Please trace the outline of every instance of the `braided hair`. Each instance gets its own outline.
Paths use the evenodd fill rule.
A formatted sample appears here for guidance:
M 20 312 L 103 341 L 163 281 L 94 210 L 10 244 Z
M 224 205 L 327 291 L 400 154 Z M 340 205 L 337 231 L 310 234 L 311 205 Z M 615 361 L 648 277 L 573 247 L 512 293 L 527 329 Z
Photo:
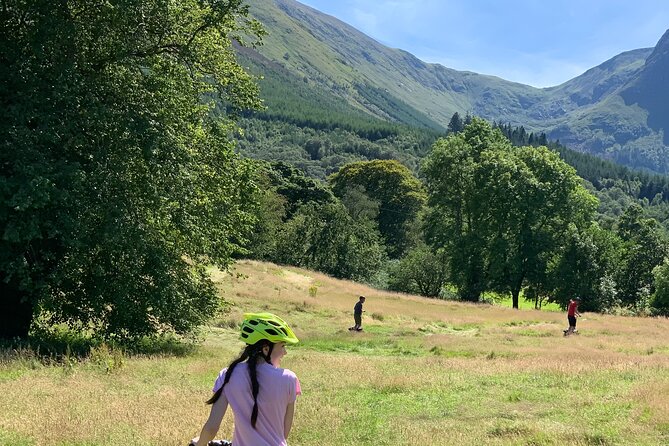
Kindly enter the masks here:
M 252 387 L 252 393 L 254 401 L 251 418 L 251 424 L 255 429 L 258 413 L 257 396 L 259 392 L 259 383 L 257 379 L 256 367 L 259 359 L 262 358 L 269 364 L 271 364 L 270 358 L 273 350 L 274 344 L 268 340 L 262 339 L 254 344 L 246 346 L 239 357 L 232 362 L 227 368 L 223 384 L 205 404 L 214 404 L 220 397 L 226 384 L 228 383 L 233 372 L 237 365 L 242 362 L 247 361 Z M 265 346 L 269 346 L 269 352 L 265 355 L 262 350 Z

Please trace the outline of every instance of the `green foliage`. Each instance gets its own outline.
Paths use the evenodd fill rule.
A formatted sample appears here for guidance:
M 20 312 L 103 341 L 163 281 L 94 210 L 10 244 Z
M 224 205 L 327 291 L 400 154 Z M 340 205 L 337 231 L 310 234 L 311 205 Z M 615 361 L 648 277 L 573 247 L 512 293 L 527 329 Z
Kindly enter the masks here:
M 246 251 L 245 255 L 251 258 L 268 260 L 272 259 L 276 251 L 276 246 L 277 236 L 286 218 L 287 199 L 276 191 L 276 186 L 272 184 L 268 170 L 260 167 L 257 171 L 257 177 L 256 181 L 258 185 L 253 202 L 255 205 L 254 209 L 255 221 L 253 228 L 249 235 L 247 244 L 245 245 Z
M 362 131 L 348 130 L 337 122 L 336 117 L 331 117 L 332 128 L 308 127 L 308 123 L 295 123 L 278 119 L 268 121 L 259 119 L 244 119 L 239 122 L 243 131 L 237 136 L 239 151 L 243 154 L 254 158 L 272 161 L 284 161 L 307 173 L 312 177 L 323 179 L 328 175 L 335 172 L 343 165 L 351 162 L 376 159 L 396 159 L 414 170 L 417 168 L 419 157 L 423 156 L 437 137 L 436 133 L 415 129 L 407 129 L 390 132 L 386 137 L 378 139 L 368 139 Z
M 596 205 L 596 199 L 583 188 L 574 170 L 545 147 L 521 147 L 505 153 L 502 157 L 487 153 L 482 157 L 480 174 L 489 199 L 483 204 L 486 210 L 484 230 L 492 239 L 488 247 L 487 273 L 491 289 L 512 294 L 515 308 L 521 289 L 527 284 L 540 284 L 546 281 L 546 272 L 550 258 L 560 251 L 569 226 L 582 227 L 591 219 Z
M 327 185 L 318 180 L 305 175 L 297 169 L 290 165 L 282 162 L 269 163 L 264 169 L 270 185 L 285 201 L 286 213 L 287 218 L 291 217 L 300 206 L 310 203 L 324 204 L 335 201 L 335 197 Z
M 669 261 L 665 258 L 662 264 L 657 266 L 653 270 L 654 286 L 655 290 L 651 304 L 654 312 L 661 315 L 669 316 Z
M 581 309 L 585 311 L 602 311 L 620 305 L 614 277 L 620 258 L 623 253 L 623 242 L 614 232 L 600 228 L 597 224 L 592 224 L 580 230 L 573 226 L 569 228 L 564 247 L 562 251 L 554 261 L 549 274 L 551 283 L 549 295 L 549 301 L 557 303 L 562 307 L 566 308 L 568 301 L 576 295 L 582 298 Z
M 446 284 L 448 277 L 447 261 L 444 255 L 436 254 L 429 249 L 426 245 L 421 244 L 408 251 L 404 257 L 390 267 L 388 285 L 389 290 L 418 294 L 429 297 L 436 297 L 440 296 L 443 286 Z
M 458 112 L 455 112 L 451 118 L 451 120 L 450 120 L 447 128 L 450 133 L 458 133 L 464 129 L 464 125 L 463 121 Z
M 654 268 L 662 263 L 667 255 L 667 242 L 661 234 L 656 221 L 651 219 L 643 218 L 642 210 L 639 205 L 634 205 L 628 208 L 618 222 L 617 233 L 624 243 L 624 249 L 618 265 L 616 277 L 620 299 L 624 305 L 644 308 L 654 291 L 653 272 Z
M 365 281 L 378 271 L 384 259 L 385 253 L 375 224 L 365 219 L 355 220 L 350 217 L 345 207 L 339 202 L 320 204 L 310 203 L 301 207 L 290 220 L 286 222 L 278 235 L 276 258 L 277 262 L 318 270 L 337 277 Z
M 477 301 L 486 287 L 484 274 L 485 244 L 485 233 L 483 229 L 485 205 L 488 201 L 483 176 L 475 175 L 484 151 L 510 151 L 510 144 L 499 131 L 493 129 L 485 121 L 475 118 L 471 124 L 465 127 L 464 131 L 439 140 L 435 144 L 432 152 L 425 161 L 422 170 L 428 195 L 428 209 L 426 219 L 427 230 L 426 235 L 427 242 L 434 249 L 443 249 L 448 255 L 451 279 L 458 288 L 459 294 L 464 300 Z
M 342 167 L 338 173 L 334 174 L 329 178 L 333 191 L 337 196 L 342 197 L 352 189 L 358 187 L 362 187 L 367 195 L 373 200 L 379 203 L 379 210 L 377 220 L 379 230 L 384 239 L 391 257 L 399 257 L 408 248 L 410 241 L 407 236 L 409 227 L 415 220 L 425 201 L 425 193 L 419 180 L 415 178 L 409 169 L 394 160 L 374 160 L 374 161 L 351 163 Z
M 539 286 L 545 282 L 549 259 L 559 251 L 566 230 L 570 224 L 581 226 L 587 222 L 594 209 L 596 200 L 580 184 L 574 170 L 545 147 L 522 147 L 514 149 L 502 133 L 477 117 L 460 132 L 436 143 L 434 150 L 425 162 L 424 169 L 429 194 L 428 229 L 428 241 L 435 248 L 444 249 L 450 260 L 451 276 L 463 299 L 477 301 L 485 289 L 512 293 L 516 308 L 521 289 L 528 284 Z
M 254 188 L 251 178 L 252 166 L 236 157 L 229 139 L 229 119 L 212 117 L 213 101 L 205 98 L 218 97 L 230 113 L 260 105 L 252 78 L 237 64 L 230 39 L 262 35 L 258 22 L 247 20 L 245 7 L 238 2 L 187 1 L 165 7 L 161 2 L 131 1 L 120 5 L 84 2 L 5 2 L 0 35 L 2 50 L 0 128 L 0 226 L 4 228 L 0 245 L 0 292 L 3 309 L 0 336 L 25 336 L 35 314 L 51 323 L 64 322 L 77 327 L 92 328 L 108 338 L 131 339 L 158 332 L 186 333 L 208 319 L 220 304 L 203 265 L 212 262 L 224 269 L 245 238 L 253 219 L 246 209 Z M 21 320 L 9 329 L 5 321 Z
M 349 210 L 335 197 L 327 186 L 319 181 L 305 176 L 296 169 L 284 163 L 264 163 L 258 171 L 259 188 L 256 200 L 256 224 L 248 246 L 248 256 L 255 258 L 314 269 L 337 277 L 368 280 L 378 271 L 385 256 L 385 251 L 375 223 L 370 218 L 378 214 L 378 205 L 365 195 L 352 190 L 344 196 L 350 206 Z

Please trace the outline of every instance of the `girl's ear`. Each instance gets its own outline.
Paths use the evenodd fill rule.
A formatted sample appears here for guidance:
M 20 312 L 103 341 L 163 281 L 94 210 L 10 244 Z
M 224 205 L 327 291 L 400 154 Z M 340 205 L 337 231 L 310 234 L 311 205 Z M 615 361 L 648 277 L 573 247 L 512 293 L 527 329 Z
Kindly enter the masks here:
M 268 344 L 265 344 L 262 348 L 263 355 L 266 356 L 269 354 L 270 350 L 270 348 Z

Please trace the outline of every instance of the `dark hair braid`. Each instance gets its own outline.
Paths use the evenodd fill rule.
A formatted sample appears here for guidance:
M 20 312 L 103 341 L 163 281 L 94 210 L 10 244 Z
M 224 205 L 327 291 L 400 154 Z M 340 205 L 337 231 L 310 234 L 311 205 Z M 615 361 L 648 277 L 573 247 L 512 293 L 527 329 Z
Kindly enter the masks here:
M 271 341 L 262 340 L 252 345 L 247 345 L 240 357 L 235 360 L 231 363 L 226 371 L 223 384 L 206 403 L 213 404 L 219 399 L 224 387 L 229 381 L 235 367 L 240 363 L 247 360 L 248 368 L 252 386 L 252 393 L 254 401 L 251 418 L 251 424 L 255 429 L 258 413 L 257 396 L 259 392 L 259 384 L 257 377 L 256 368 L 259 355 L 268 363 L 271 363 L 271 355 L 274 345 Z M 263 354 L 262 350 L 265 345 L 269 345 L 269 351 L 267 355 Z
M 259 383 L 257 379 L 257 375 L 256 371 L 258 352 L 257 350 L 253 355 L 249 358 L 248 365 L 249 374 L 251 382 L 252 392 L 254 403 L 251 416 L 251 425 L 255 428 L 258 413 L 257 396 L 259 392 Z
M 248 368 L 252 386 L 252 394 L 254 402 L 251 418 L 251 424 L 255 429 L 258 413 L 257 396 L 259 392 L 259 384 L 257 377 L 256 369 L 258 361 L 258 356 L 262 356 L 267 363 L 271 363 L 270 359 L 274 344 L 268 341 L 259 341 L 256 345 L 260 344 L 258 348 L 251 353 L 248 362 Z M 265 345 L 269 345 L 269 351 L 267 355 L 263 354 L 262 349 Z

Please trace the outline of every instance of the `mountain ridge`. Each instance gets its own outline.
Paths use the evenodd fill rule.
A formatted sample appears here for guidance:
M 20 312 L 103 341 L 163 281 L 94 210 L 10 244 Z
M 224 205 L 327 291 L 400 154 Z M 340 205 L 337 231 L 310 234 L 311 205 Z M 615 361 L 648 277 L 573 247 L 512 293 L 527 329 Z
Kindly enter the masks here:
M 379 119 L 413 125 L 406 120 L 425 121 L 425 126 L 434 128 L 429 121 L 445 127 L 454 113 L 470 113 L 492 121 L 521 125 L 531 131 L 540 131 L 578 150 L 591 153 L 629 165 L 664 172 L 669 171 L 669 147 L 665 130 L 669 125 L 669 92 L 667 76 L 669 72 L 669 30 L 655 47 L 626 51 L 557 86 L 539 88 L 469 71 L 459 71 L 437 64 L 424 62 L 405 50 L 389 48 L 340 20 L 294 0 L 254 1 L 250 3 L 252 15 L 264 23 L 270 34 L 257 52 L 268 60 L 278 64 L 314 89 L 342 100 L 357 110 Z M 397 114 L 397 108 L 411 111 Z

